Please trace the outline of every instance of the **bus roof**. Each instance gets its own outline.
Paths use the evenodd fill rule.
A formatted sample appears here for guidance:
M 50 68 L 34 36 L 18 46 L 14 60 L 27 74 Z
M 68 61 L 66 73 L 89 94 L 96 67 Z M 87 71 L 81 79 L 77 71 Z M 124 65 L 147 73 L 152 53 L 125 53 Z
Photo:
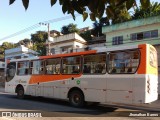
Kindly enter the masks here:
M 91 50 L 76 52 L 67 53 L 63 54 L 58 54 L 43 56 L 38 56 L 26 58 L 17 59 L 9 60 L 12 61 L 25 61 L 32 60 L 43 59 L 56 58 L 65 57 L 74 56 L 83 55 L 92 54 L 106 52 L 117 51 L 124 50 L 137 49 L 139 45 L 128 45 L 124 46 L 120 46 L 116 47 L 118 46 L 108 48 L 104 47 L 96 47 L 91 49 Z

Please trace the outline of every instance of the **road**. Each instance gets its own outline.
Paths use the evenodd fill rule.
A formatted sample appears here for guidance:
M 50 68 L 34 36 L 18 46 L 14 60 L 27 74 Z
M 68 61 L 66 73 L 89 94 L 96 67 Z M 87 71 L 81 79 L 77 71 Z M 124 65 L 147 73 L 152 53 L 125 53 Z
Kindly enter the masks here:
M 5 112 L 3 111 L 8 111 L 14 113 L 14 117 L 19 113 L 20 116 L 23 116 L 24 114 L 37 113 L 38 117 L 42 116 L 43 117 L 41 118 L 46 117 L 49 119 L 49 117 L 63 117 L 61 118 L 68 117 L 83 117 L 83 119 L 89 120 L 86 118 L 91 118 L 100 117 L 101 119 L 106 118 L 116 117 L 116 119 L 119 119 L 119 117 L 123 117 L 126 116 L 127 118 L 131 118 L 128 116 L 132 113 L 137 114 L 139 113 L 144 114 L 148 113 L 148 111 L 152 111 L 155 109 L 148 109 L 128 107 L 120 107 L 122 108 L 107 106 L 97 106 L 89 105 L 83 108 L 75 108 L 70 106 L 68 102 L 64 101 L 51 99 L 38 97 L 28 97 L 25 99 L 17 99 L 15 95 L 0 92 L 0 111 Z M 14 118 L 10 119 L 9 119 L 5 117 L 0 117 L 7 120 L 11 120 Z M 133 116 L 132 119 L 136 119 L 138 118 Z M 156 113 L 157 115 L 157 112 L 159 117 L 160 115 L 157 111 Z M 154 117 L 154 119 L 158 119 L 158 117 Z M 151 117 L 147 117 L 150 119 L 151 119 Z M 141 119 L 144 117 L 140 117 Z

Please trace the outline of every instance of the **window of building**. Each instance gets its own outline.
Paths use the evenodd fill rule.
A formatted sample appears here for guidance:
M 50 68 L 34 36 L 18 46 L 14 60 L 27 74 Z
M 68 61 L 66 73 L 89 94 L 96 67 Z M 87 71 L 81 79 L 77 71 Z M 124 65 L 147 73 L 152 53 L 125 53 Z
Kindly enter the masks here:
M 152 31 L 151 32 L 151 36 L 152 38 L 157 37 L 158 37 L 158 30 L 154 30 Z
M 44 61 L 42 60 L 34 60 L 36 61 L 31 61 L 30 64 L 30 68 L 31 74 L 43 74 L 44 72 Z
M 140 56 L 139 55 L 139 51 L 137 50 L 133 51 L 126 51 L 122 52 L 124 51 L 116 52 L 111 52 L 109 55 L 108 69 L 108 73 L 113 74 L 118 74 L 122 73 L 124 74 L 131 73 L 135 73 L 138 67 L 139 63 Z
M 46 60 L 46 74 L 60 74 L 60 70 L 61 60 L 60 58 L 55 58 L 57 59 L 50 59 Z
M 55 54 L 55 49 L 53 47 L 51 50 L 52 55 L 53 54 Z
M 17 75 L 28 75 L 29 73 L 29 61 L 24 61 L 22 62 L 18 62 L 17 67 Z
M 134 33 L 132 34 L 131 35 L 131 40 L 136 40 L 137 39 L 137 35 L 138 34 Z
M 147 31 L 138 33 L 134 33 L 130 35 L 130 39 L 133 40 L 139 40 L 151 38 L 158 37 L 158 30 L 153 30 L 151 31 Z
M 145 33 L 144 31 L 144 39 L 152 37 L 151 36 L 151 32 L 150 31 L 146 31 Z
M 77 57 L 69 57 L 63 58 L 62 62 L 63 68 L 62 73 L 65 74 L 79 74 L 81 70 L 81 57 L 79 56 L 75 56 Z
M 113 37 L 112 41 L 112 45 L 116 45 L 123 44 L 123 36 L 115 36 L 117 37 Z
M 142 40 L 143 38 L 143 32 L 139 33 L 137 33 L 137 40 Z
M 86 74 L 102 74 L 106 73 L 106 54 L 97 54 L 95 55 L 88 55 L 84 56 L 83 73 Z

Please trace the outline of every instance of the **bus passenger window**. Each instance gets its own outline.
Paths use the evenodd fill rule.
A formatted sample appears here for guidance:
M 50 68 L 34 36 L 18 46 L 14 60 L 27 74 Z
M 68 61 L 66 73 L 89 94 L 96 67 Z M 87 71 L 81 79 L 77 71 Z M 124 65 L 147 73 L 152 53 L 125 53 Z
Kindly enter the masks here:
M 60 58 L 56 58 L 54 59 L 47 59 L 46 62 L 46 70 L 45 74 L 60 74 L 60 69 L 61 59 Z
M 71 73 L 79 73 L 80 71 L 78 66 L 73 66 L 73 72 Z
M 79 56 L 75 56 L 77 57 L 69 57 L 63 58 L 62 63 L 63 70 L 62 71 L 63 74 L 79 74 L 81 70 L 80 66 L 81 64 L 81 57 Z
M 83 71 L 84 74 L 102 74 L 106 73 L 106 54 L 98 54 L 94 55 L 88 55 L 84 56 Z
M 18 64 L 17 69 L 17 75 L 28 75 L 29 73 L 29 61 L 26 61 L 22 62 L 18 62 L 18 63 L 17 66 Z
M 139 51 L 137 50 L 131 50 L 133 51 L 114 52 L 109 54 L 108 70 L 108 72 L 112 74 L 112 73 L 116 74 L 114 73 L 135 73 L 138 67 L 139 63 Z
M 36 61 L 31 61 L 30 66 L 30 70 L 31 74 L 43 74 L 44 70 L 44 61 L 42 60 L 34 60 Z
M 83 72 L 84 73 L 90 73 L 91 71 L 91 70 L 90 66 L 84 65 Z

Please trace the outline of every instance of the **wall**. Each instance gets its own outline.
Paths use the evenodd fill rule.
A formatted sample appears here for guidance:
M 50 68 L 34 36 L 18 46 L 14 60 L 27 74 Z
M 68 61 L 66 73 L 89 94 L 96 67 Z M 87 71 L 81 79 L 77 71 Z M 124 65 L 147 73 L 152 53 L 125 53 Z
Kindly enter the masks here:
M 152 17 L 145 19 L 134 20 L 132 21 L 121 23 L 109 26 L 103 27 L 102 31 L 103 31 L 104 34 L 106 34 L 106 46 L 108 47 L 112 47 L 112 38 L 116 36 L 123 36 L 123 41 L 124 45 L 135 44 L 148 43 L 153 45 L 158 44 L 159 44 L 160 37 L 156 38 L 147 39 L 132 41 L 130 39 L 130 34 L 135 33 L 147 31 L 158 29 L 159 33 L 159 37 L 160 35 L 160 16 L 155 16 L 157 17 Z

